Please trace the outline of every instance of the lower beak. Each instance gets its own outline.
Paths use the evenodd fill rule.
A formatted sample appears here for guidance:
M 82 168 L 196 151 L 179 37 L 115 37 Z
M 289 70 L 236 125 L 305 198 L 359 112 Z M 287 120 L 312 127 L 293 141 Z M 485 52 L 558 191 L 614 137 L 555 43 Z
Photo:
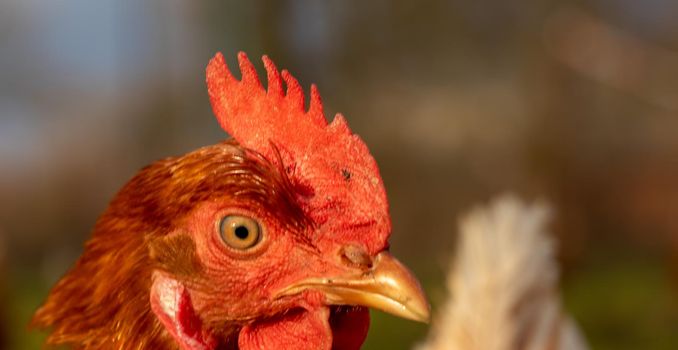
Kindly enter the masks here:
M 387 252 L 381 252 L 376 256 L 370 269 L 355 277 L 321 278 L 313 278 L 304 280 L 287 287 L 278 293 L 278 297 L 294 295 L 310 289 L 320 291 L 325 294 L 327 302 L 332 305 L 357 305 L 375 308 L 403 318 L 421 322 L 428 322 L 430 318 L 430 307 L 420 285 L 409 270 L 391 255 Z

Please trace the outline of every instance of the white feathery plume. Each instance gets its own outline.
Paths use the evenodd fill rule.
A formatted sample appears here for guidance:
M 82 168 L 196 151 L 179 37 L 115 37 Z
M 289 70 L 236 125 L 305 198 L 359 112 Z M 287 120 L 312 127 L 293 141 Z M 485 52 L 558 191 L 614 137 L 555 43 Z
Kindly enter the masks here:
M 489 206 L 475 209 L 461 219 L 457 253 L 450 266 L 447 279 L 448 299 L 433 323 L 433 329 L 427 340 L 418 346 L 416 350 L 586 350 L 587 346 L 575 324 L 562 310 L 558 290 L 558 267 L 555 260 L 555 242 L 547 233 L 545 228 L 550 216 L 550 209 L 544 204 L 526 204 L 513 196 L 505 195 L 493 201 Z

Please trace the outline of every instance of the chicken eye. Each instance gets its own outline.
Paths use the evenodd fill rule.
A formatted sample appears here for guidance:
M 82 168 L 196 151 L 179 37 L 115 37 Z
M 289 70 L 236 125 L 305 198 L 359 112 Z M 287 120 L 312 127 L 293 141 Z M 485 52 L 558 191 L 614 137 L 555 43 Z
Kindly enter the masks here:
M 257 221 L 251 218 L 237 215 L 230 215 L 222 218 L 219 227 L 221 237 L 224 242 L 229 246 L 236 249 L 241 250 L 247 249 L 252 247 L 259 243 L 261 234 L 260 226 Z

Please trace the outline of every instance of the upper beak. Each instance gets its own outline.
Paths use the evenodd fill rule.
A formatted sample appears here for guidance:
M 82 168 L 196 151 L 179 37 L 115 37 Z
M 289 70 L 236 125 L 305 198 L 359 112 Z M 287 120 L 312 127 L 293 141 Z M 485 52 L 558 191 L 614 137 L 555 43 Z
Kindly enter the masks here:
M 310 278 L 289 286 L 280 291 L 276 296 L 279 297 L 297 294 L 310 289 L 321 291 L 325 294 L 327 302 L 332 305 L 358 305 L 375 308 L 404 318 L 427 323 L 430 318 L 430 308 L 422 288 L 409 270 L 391 255 L 387 252 L 381 252 L 376 256 L 370 269 L 358 275 L 350 277 L 324 278 Z

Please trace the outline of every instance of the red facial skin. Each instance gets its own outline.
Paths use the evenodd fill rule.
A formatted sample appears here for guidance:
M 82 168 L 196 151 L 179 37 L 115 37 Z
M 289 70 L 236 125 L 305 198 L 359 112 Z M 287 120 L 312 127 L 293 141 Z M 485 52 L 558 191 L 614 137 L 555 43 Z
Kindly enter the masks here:
M 193 279 L 178 283 L 181 288 L 185 286 L 191 300 L 192 312 L 168 315 L 169 320 L 163 322 L 168 329 L 193 329 L 195 314 L 205 321 L 207 328 L 219 329 L 228 319 L 240 323 L 256 320 L 246 325 L 239 331 L 238 342 L 240 349 L 358 349 L 366 337 L 369 320 L 368 311 L 362 307 L 338 313 L 333 318 L 322 293 L 309 291 L 294 297 L 275 299 L 276 293 L 292 283 L 313 277 L 338 276 L 357 273 L 356 268 L 345 263 L 341 255 L 342 244 L 316 244 L 320 235 L 314 236 L 314 231 L 305 226 L 295 226 L 306 230 L 301 232 L 289 223 L 281 222 L 275 217 L 255 204 L 230 200 L 203 203 L 195 209 L 179 231 L 191 234 L 196 247 L 195 252 L 203 266 L 200 280 Z M 230 247 L 221 240 L 217 224 L 225 215 L 241 215 L 259 219 L 263 231 L 263 238 L 256 247 L 243 251 Z M 190 333 L 175 331 L 171 332 L 186 349 L 211 349 L 203 333 L 198 330 Z M 341 337 L 333 339 L 334 332 L 340 333 Z
M 324 118 L 317 89 L 312 88 L 309 111 L 304 111 L 303 94 L 295 79 L 283 70 L 288 93 L 284 94 L 278 71 L 268 59 L 264 59 L 269 81 L 268 90 L 263 89 L 250 62 L 243 54 L 239 55 L 243 81 L 233 79 L 219 53 L 210 63 L 207 71 L 209 96 L 220 124 L 236 140 L 197 150 L 181 157 L 164 159 L 142 170 L 115 197 L 96 225 L 92 236 L 76 265 L 60 280 L 33 318 L 33 326 L 52 328 L 47 344 L 66 344 L 78 349 L 178 349 L 188 350 L 235 349 L 358 349 L 366 337 L 370 317 L 366 308 L 328 306 L 324 294 L 313 290 L 292 296 L 276 297 L 285 287 L 308 278 L 354 275 L 362 268 L 341 258 L 344 247 L 351 246 L 371 258 L 386 248 L 391 227 L 386 196 L 377 166 L 363 142 L 351 133 L 340 115 L 329 126 Z M 243 215 L 259 221 L 263 237 L 257 245 L 243 251 L 231 247 L 221 239 L 218 223 L 226 215 Z

